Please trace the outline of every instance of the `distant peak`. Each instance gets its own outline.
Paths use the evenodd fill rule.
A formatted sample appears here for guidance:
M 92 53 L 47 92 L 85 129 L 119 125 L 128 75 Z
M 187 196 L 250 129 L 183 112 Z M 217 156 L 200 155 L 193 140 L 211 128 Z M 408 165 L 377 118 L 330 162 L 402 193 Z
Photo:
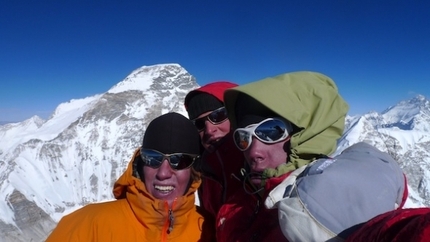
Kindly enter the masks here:
M 420 123 L 428 123 L 428 121 L 421 121 L 430 115 L 430 102 L 425 96 L 421 95 L 417 95 L 410 99 L 401 101 L 397 104 L 386 109 L 382 114 L 384 121 L 384 123 L 393 126 L 395 126 L 403 130 L 407 130 L 412 129 L 419 126 Z
M 38 128 L 42 126 L 45 121 L 45 120 L 36 115 L 33 116 L 29 118 L 30 119 L 24 120 L 24 121 L 19 124 L 21 124 L 26 126 L 31 125 L 33 124 L 37 126 Z
M 408 100 L 401 101 L 400 103 L 395 106 L 408 106 L 412 105 L 421 109 L 424 108 L 426 108 L 429 104 L 429 100 L 423 95 L 419 94 L 414 97 Z
M 154 65 L 146 66 L 145 65 L 138 68 L 133 71 L 132 72 L 129 76 L 130 76 L 137 72 L 146 71 L 159 71 L 165 69 L 174 69 L 181 70 L 184 68 L 178 64 L 174 63 L 170 63 L 172 64 L 158 64 Z
M 411 102 L 412 100 L 420 102 L 425 102 L 427 100 L 425 96 L 420 94 L 416 95 L 413 99 L 412 97 Z
M 118 93 L 132 90 L 147 91 L 156 79 L 158 81 L 163 80 L 177 79 L 180 76 L 189 76 L 189 80 L 193 77 L 182 67 L 178 64 L 160 64 L 149 66 L 143 66 L 132 71 L 125 79 L 114 86 L 107 93 Z
M 410 99 L 401 101 L 395 105 L 390 107 L 386 109 L 383 113 L 386 113 L 393 109 L 400 109 L 398 108 L 405 109 L 417 108 L 420 109 L 425 108 L 429 106 L 429 100 L 423 95 L 419 94 L 414 97 Z

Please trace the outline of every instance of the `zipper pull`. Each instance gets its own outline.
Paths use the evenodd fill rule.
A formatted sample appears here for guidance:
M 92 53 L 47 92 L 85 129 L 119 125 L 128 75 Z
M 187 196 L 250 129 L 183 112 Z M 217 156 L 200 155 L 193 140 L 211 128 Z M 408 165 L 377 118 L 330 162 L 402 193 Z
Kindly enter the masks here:
M 258 198 L 257 202 L 254 212 L 254 214 L 257 214 L 259 211 L 260 205 L 260 201 Z
M 173 213 L 172 209 L 169 209 L 169 227 L 167 233 L 170 234 L 170 233 L 173 229 L 173 224 L 174 220 Z

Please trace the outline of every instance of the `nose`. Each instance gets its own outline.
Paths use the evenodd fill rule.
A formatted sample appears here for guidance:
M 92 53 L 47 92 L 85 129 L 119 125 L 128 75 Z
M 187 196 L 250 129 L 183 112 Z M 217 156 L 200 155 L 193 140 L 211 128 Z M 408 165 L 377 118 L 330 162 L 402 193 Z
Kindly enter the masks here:
M 211 134 L 215 132 L 217 130 L 216 125 L 212 124 L 209 120 L 205 120 L 205 133 L 207 134 Z
M 248 163 L 251 167 L 251 168 L 256 169 L 262 164 L 264 160 L 262 156 L 265 144 L 254 137 L 252 137 L 252 141 L 248 149 L 244 151 L 244 155 Z
M 170 178 L 174 173 L 174 171 L 170 165 L 167 159 L 164 159 L 161 165 L 158 169 L 156 174 L 156 178 L 159 180 L 164 180 Z

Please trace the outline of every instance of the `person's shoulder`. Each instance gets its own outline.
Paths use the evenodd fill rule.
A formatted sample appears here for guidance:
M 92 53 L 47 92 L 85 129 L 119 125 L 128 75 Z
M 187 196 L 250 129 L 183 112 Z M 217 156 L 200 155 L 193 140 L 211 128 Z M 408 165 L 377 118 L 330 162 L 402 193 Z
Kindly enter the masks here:
M 365 142 L 360 142 L 353 144 L 340 153 L 342 154 L 355 152 L 368 153 L 382 153 L 382 151 L 381 151 L 374 146 L 369 144 Z
M 102 236 L 114 231 L 118 231 L 120 229 L 119 224 L 125 224 L 125 221 L 130 217 L 124 215 L 126 211 L 123 207 L 124 199 L 113 201 L 89 204 L 67 215 L 62 217 L 56 227 L 48 237 L 46 241 L 94 241 L 96 240 L 105 241 L 100 239 Z
M 381 160 L 385 162 L 386 163 L 390 163 L 397 164 L 397 163 L 392 156 L 391 156 L 387 153 L 380 150 L 374 146 L 370 144 L 363 142 L 358 142 L 345 149 L 343 152 L 336 157 L 334 157 L 338 159 L 363 160 L 371 161 L 374 160 Z
M 65 218 L 72 219 L 80 220 L 101 221 L 108 221 L 119 217 L 121 213 L 124 213 L 123 206 L 123 200 L 108 201 L 106 202 L 95 203 L 89 204 L 77 210 L 70 214 L 65 216 Z

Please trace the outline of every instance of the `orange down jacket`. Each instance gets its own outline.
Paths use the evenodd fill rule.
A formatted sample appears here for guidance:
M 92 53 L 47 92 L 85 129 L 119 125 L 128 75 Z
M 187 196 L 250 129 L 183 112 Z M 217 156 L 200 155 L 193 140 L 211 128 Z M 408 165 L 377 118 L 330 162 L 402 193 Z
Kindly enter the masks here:
M 115 183 L 113 191 L 114 195 L 117 200 L 108 202 L 88 205 L 70 214 L 63 217 L 46 241 L 48 242 L 57 241 L 61 242 L 70 241 L 122 241 L 137 241 L 141 242 L 148 241 L 213 241 L 214 236 L 213 225 L 208 225 L 204 222 L 204 218 L 199 209 L 195 204 L 195 192 L 200 185 L 200 181 L 193 182 L 185 195 L 176 199 L 170 209 L 166 201 L 156 199 L 148 193 L 142 180 L 133 175 L 133 164 L 136 159 L 140 157 L 139 149 L 137 149 L 125 172 Z

